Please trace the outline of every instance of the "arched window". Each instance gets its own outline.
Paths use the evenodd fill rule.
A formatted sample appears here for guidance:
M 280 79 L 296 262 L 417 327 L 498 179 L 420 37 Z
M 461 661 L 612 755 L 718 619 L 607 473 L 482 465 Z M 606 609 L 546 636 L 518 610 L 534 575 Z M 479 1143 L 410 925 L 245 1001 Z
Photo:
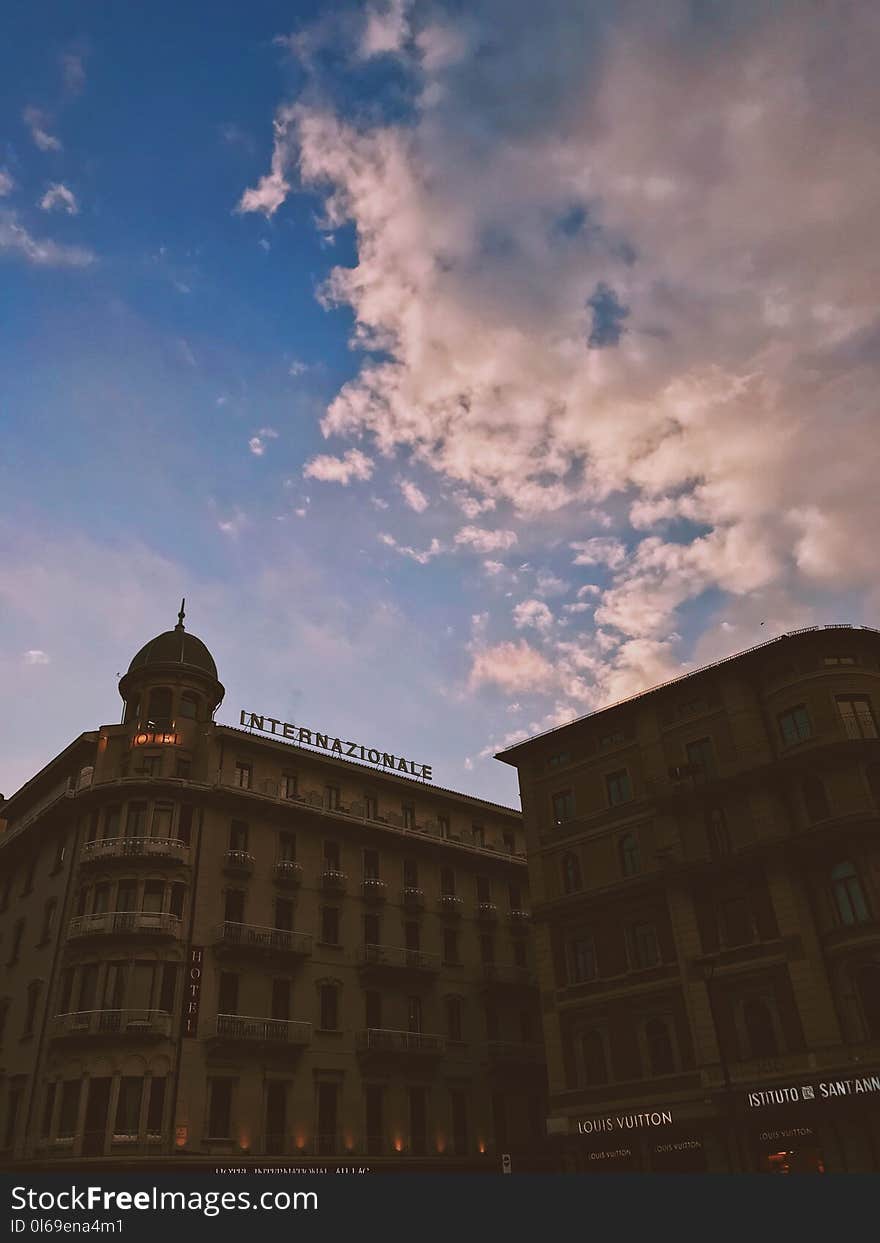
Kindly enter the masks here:
M 725 813 L 722 807 L 714 807 L 707 812 L 706 821 L 707 836 L 710 852 L 713 858 L 721 858 L 730 854 L 731 850 L 730 838 Z
M 856 985 L 864 1020 L 867 1038 L 871 1040 L 880 1040 L 880 962 L 871 962 L 860 967 L 856 976 Z
M 833 868 L 831 874 L 833 899 L 837 918 L 842 925 L 849 926 L 869 921 L 870 915 L 865 895 L 855 867 L 849 860 L 840 863 Z
M 809 775 L 803 780 L 802 790 L 804 805 L 808 820 L 812 822 L 828 818 L 830 814 L 830 809 L 827 795 L 824 784 L 821 778 L 815 775 Z
M 582 882 L 580 862 L 577 856 L 573 852 L 568 852 L 563 857 L 561 862 L 562 870 L 563 888 L 565 893 L 570 893 L 578 891 L 582 888 Z
M 657 1018 L 646 1023 L 645 1034 L 648 1048 L 649 1062 L 652 1074 L 657 1075 L 673 1073 L 676 1069 L 674 1052 L 668 1024 L 665 1020 Z
M 632 876 L 637 874 L 641 871 L 639 844 L 635 834 L 629 833 L 621 838 L 618 847 L 622 872 L 626 876 Z
M 604 1041 L 600 1031 L 594 1030 L 584 1034 L 581 1043 L 585 1086 L 589 1087 L 606 1084 L 608 1080 L 608 1073 Z
M 150 693 L 148 704 L 147 724 L 159 729 L 163 729 L 170 725 L 172 706 L 172 691 L 168 688 L 154 688 Z
M 182 694 L 180 704 L 180 714 L 182 718 L 197 720 L 199 716 L 199 711 L 200 703 L 198 698 L 194 693 L 186 691 Z
M 775 1028 L 769 1007 L 763 1000 L 754 999 L 746 1002 L 743 1007 L 743 1018 L 748 1045 L 750 1058 L 767 1058 L 777 1056 L 779 1051 Z

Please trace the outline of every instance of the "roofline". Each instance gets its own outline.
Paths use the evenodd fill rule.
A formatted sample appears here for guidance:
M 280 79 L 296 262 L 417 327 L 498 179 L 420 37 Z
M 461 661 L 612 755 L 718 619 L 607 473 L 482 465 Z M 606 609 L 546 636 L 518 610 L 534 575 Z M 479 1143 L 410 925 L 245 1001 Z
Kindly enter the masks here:
M 67 757 L 79 746 L 85 743 L 97 743 L 100 730 L 85 731 L 78 736 L 50 760 L 31 778 L 0 805 L 0 813 L 5 819 L 8 810 L 14 802 L 36 785 L 53 767 L 61 762 Z
M 507 757 L 538 741 L 626 704 L 632 703 L 662 690 L 678 684 L 787 640 L 807 634 L 839 630 L 880 634 L 880 629 L 867 626 L 855 626 L 845 623 L 800 628 L 783 634 L 682 675 L 653 686 L 559 725 L 526 738 L 496 753 L 493 758 L 509 764 Z
M 499 812 L 521 818 L 523 813 L 519 809 L 496 803 L 466 793 L 435 785 L 431 782 L 420 781 L 415 778 L 404 778 L 393 772 L 344 758 L 339 758 L 274 735 L 268 736 L 259 732 L 215 722 L 216 729 L 247 738 L 258 743 L 275 744 L 283 749 L 292 750 L 335 768 L 350 769 L 372 776 L 392 780 L 403 789 L 416 789 L 446 795 Z

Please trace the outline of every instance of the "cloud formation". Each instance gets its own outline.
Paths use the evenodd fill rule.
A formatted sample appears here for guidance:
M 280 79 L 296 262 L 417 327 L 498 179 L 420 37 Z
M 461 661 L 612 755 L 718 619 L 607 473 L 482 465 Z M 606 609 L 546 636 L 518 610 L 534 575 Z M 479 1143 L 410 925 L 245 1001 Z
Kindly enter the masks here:
M 23 112 L 23 120 L 30 133 L 32 139 L 38 149 L 45 152 L 62 150 L 62 145 L 59 139 L 47 131 L 48 120 L 41 110 L 30 105 Z
M 86 248 L 59 244 L 49 239 L 39 239 L 32 236 L 13 212 L 0 212 L 0 256 L 17 257 L 37 266 L 50 267 L 87 267 L 95 261 L 95 254 Z
M 75 195 L 68 187 L 61 183 L 53 183 L 48 188 L 40 201 L 40 207 L 45 211 L 59 210 L 71 215 L 78 215 L 79 208 Z
M 304 477 L 311 478 L 324 482 L 335 482 L 347 487 L 353 480 L 364 481 L 371 479 L 374 466 L 373 461 L 359 450 L 351 448 L 341 458 L 330 455 L 318 455 L 306 464 L 303 470 Z

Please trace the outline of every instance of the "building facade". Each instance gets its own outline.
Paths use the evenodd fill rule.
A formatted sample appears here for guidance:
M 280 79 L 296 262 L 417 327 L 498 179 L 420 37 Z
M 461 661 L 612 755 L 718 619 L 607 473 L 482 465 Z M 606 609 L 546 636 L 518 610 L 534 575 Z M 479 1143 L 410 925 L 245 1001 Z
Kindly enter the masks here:
M 880 632 L 836 625 L 788 635 L 506 750 L 498 758 L 518 768 L 526 835 L 550 1089 L 549 1132 L 564 1168 L 582 1170 L 880 1171 L 880 743 L 876 724 L 880 697 Z
M 318 734 L 318 749 L 300 743 L 297 727 L 244 712 L 234 728 L 213 719 L 224 693 L 208 648 L 184 629 L 182 612 L 177 626 L 144 646 L 121 681 L 123 723 L 86 731 L 0 808 L 5 830 L 0 835 L 0 1150 L 6 1162 L 205 1165 L 286 1162 L 395 1168 L 497 1168 L 502 1151 L 526 1161 L 545 1130 L 546 1077 L 532 947 L 523 830 L 519 813 L 403 775 L 420 768 L 374 752 L 385 768 L 351 761 Z

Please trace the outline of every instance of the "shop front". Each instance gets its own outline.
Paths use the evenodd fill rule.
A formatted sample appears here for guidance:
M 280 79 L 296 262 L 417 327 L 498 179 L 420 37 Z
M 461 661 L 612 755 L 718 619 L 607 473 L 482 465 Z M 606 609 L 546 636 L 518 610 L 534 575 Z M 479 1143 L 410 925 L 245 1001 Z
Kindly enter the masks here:
M 564 1120 L 565 1132 L 560 1135 L 564 1169 L 571 1172 L 594 1173 L 703 1173 L 714 1166 L 712 1155 L 718 1147 L 715 1133 L 717 1129 L 713 1108 L 702 1101 L 668 1107 L 656 1106 L 633 1112 L 609 1112 L 600 1116 L 570 1118 Z M 557 1132 L 561 1131 L 561 1119 L 553 1119 Z

